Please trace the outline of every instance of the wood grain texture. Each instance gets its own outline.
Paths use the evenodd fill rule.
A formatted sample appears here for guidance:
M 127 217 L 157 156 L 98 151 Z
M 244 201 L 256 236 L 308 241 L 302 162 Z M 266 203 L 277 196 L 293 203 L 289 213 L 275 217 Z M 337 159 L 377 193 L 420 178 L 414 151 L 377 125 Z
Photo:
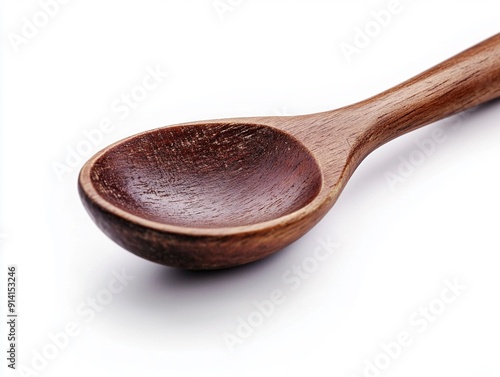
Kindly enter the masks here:
M 242 226 L 270 220 L 290 213 L 308 204 L 317 194 L 321 186 L 321 173 L 315 159 L 299 142 L 280 131 L 268 127 L 239 124 L 216 124 L 165 128 L 132 139 L 128 142 L 117 146 L 101 157 L 93 166 L 91 178 L 95 188 L 105 200 L 115 206 L 142 218 L 158 222 L 181 226 L 209 228 Z
M 84 205 L 99 228 L 121 246 L 146 259 L 170 266 L 192 269 L 209 269 L 230 267 L 258 260 L 290 244 L 311 229 L 330 209 L 359 163 L 373 150 L 396 137 L 438 120 L 500 96 L 500 33 L 489 39 L 397 86 L 367 100 L 339 109 L 322 113 L 290 117 L 256 117 L 197 122 L 148 131 L 120 141 L 98 153 L 87 162 L 80 173 L 79 190 Z

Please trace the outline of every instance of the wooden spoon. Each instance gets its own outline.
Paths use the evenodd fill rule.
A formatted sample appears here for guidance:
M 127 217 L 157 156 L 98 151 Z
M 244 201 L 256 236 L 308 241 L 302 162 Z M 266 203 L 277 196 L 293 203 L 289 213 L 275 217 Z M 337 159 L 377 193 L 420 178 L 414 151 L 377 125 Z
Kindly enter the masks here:
M 115 143 L 96 154 L 82 168 L 79 178 L 79 192 L 85 207 L 99 228 L 122 247 L 146 259 L 166 265 L 189 269 L 214 269 L 235 266 L 258 260 L 287 246 L 310 230 L 331 208 L 359 163 L 373 150 L 396 137 L 425 125 L 500 96 L 500 33 L 397 86 L 367 100 L 336 110 L 304 116 L 239 118 L 191 123 L 147 131 Z

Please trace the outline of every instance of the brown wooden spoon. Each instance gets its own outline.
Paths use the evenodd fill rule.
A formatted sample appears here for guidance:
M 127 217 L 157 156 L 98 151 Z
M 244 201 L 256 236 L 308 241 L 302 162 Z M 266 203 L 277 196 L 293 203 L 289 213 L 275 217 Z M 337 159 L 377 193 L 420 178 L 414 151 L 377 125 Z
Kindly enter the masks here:
M 191 123 L 147 131 L 115 143 L 96 154 L 82 168 L 79 178 L 79 193 L 89 214 L 101 230 L 121 246 L 146 259 L 166 265 L 189 269 L 214 269 L 235 266 L 258 260 L 287 246 L 310 230 L 330 209 L 359 163 L 373 150 L 396 137 L 425 125 L 500 96 L 500 33 L 397 86 L 367 100 L 336 110 L 304 116 L 239 118 Z

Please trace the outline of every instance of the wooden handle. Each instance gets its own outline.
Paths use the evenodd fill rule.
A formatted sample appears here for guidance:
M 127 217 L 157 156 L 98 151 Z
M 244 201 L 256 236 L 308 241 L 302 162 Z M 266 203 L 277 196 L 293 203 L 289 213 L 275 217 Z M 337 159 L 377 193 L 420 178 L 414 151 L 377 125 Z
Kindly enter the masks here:
M 357 124 L 356 129 L 350 136 L 356 145 L 367 154 L 381 145 L 403 134 L 433 122 L 493 99 L 500 97 L 500 33 L 499 33 L 409 80 L 365 101 L 352 105 L 357 114 L 364 114 Z

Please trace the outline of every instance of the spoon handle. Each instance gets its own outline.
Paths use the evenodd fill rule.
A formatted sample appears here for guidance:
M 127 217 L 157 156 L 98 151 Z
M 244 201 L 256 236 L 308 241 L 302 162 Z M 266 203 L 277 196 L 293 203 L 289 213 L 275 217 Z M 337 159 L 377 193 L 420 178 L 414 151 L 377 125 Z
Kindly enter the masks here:
M 499 33 L 426 71 L 380 94 L 354 105 L 353 108 L 357 114 L 365 114 L 366 119 L 359 122 L 350 136 L 352 141 L 356 144 L 367 154 L 381 145 L 401 135 L 446 117 L 493 99 L 500 97 L 500 33 Z

